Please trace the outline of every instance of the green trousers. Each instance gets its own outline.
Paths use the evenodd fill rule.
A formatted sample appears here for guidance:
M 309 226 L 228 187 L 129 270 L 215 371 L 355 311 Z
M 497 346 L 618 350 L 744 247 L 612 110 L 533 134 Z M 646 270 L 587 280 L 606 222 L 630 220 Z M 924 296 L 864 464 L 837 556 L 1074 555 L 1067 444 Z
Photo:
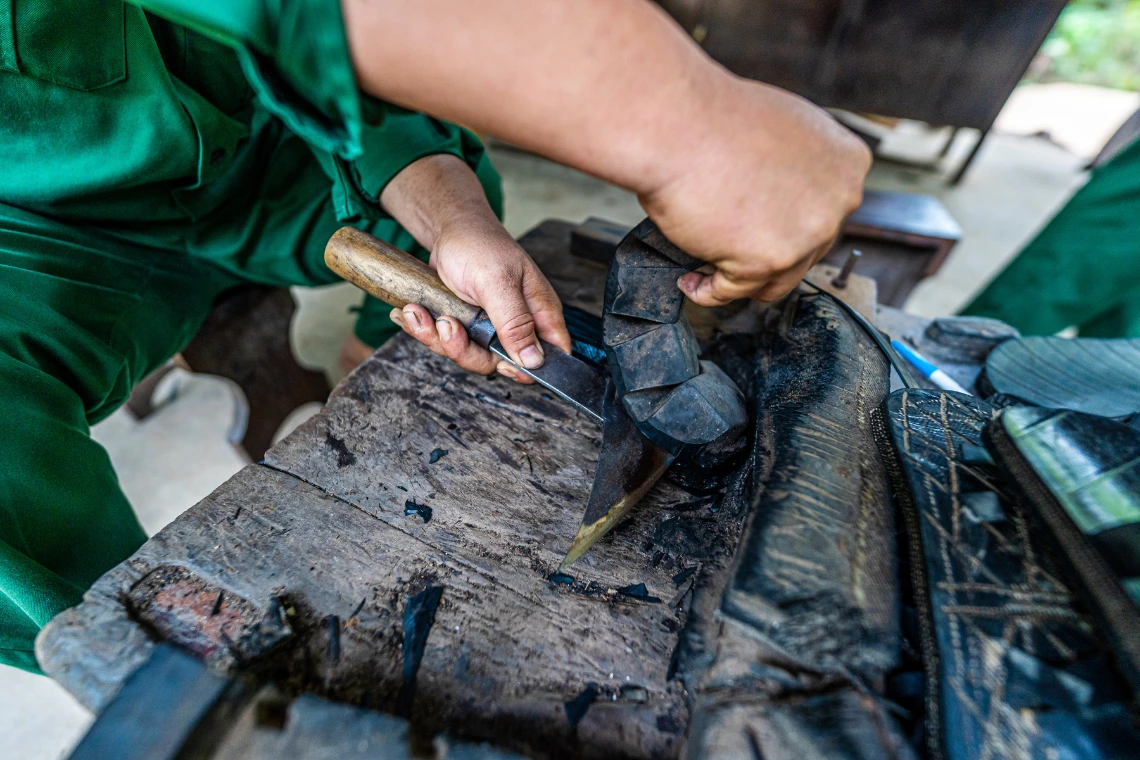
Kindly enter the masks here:
M 1020 254 L 963 310 L 964 314 L 999 318 L 1029 335 L 1048 335 L 1075 326 L 1083 337 L 1140 337 L 1140 140 L 1135 141 L 1104 166 L 1095 170 L 1087 183 Z
M 77 603 L 83 591 L 99 576 L 135 551 L 146 538 L 119 486 L 106 451 L 89 436 L 90 427 L 125 402 L 134 384 L 182 349 L 197 332 L 218 294 L 245 281 L 279 286 L 328 284 L 338 279 L 323 263 L 323 247 L 337 227 L 328 178 L 300 138 L 287 136 L 279 143 L 268 172 L 244 199 L 195 222 L 82 227 L 0 204 L 0 491 L 0 662 L 37 672 L 32 643 L 39 629 L 58 612 Z M 382 304 L 370 300 L 358 320 L 357 335 L 376 346 L 395 331 Z M 363 228 L 407 250 L 415 243 L 393 220 L 363 222 Z M 484 184 L 496 181 L 488 163 Z

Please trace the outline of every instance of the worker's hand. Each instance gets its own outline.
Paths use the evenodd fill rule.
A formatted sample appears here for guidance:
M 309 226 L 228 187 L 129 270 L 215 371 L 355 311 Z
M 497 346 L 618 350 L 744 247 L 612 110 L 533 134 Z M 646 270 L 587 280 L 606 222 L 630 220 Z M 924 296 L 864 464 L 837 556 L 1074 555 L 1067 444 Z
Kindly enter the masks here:
M 430 264 L 448 287 L 462 299 L 485 309 L 505 350 L 517 364 L 532 370 L 544 364 L 544 355 L 538 337 L 568 352 L 571 347 L 560 301 L 545 276 L 495 217 L 472 170 L 456 156 L 440 154 L 422 158 L 405 168 L 384 188 L 380 203 L 431 252 Z M 464 327 L 451 316 L 435 320 L 420 304 L 392 310 L 391 319 L 438 355 L 449 358 L 465 369 L 484 375 L 497 371 L 522 383 L 533 383 L 530 378 L 470 340 Z
M 718 306 L 743 297 L 772 302 L 787 294 L 829 250 L 845 218 L 861 203 L 863 181 L 872 161 L 866 145 L 815 105 L 782 90 L 735 78 L 730 84 L 732 91 L 723 95 L 739 118 L 722 120 L 722 128 L 693 150 L 670 159 L 677 166 L 662 186 L 639 197 L 644 207 L 666 237 L 684 250 L 716 266 L 711 274 L 692 272 L 681 277 L 677 285 L 694 302 L 703 306 Z
M 635 192 L 652 219 L 674 243 L 717 267 L 711 277 L 696 273 L 681 278 L 680 287 L 698 304 L 713 305 L 744 297 L 775 299 L 788 291 L 825 252 L 843 220 L 860 202 L 862 181 L 870 165 L 870 151 L 820 109 L 780 89 L 738 78 L 711 60 L 660 6 L 647 0 L 545 0 L 541 4 L 519 0 L 417 0 L 342 0 L 351 53 L 361 87 L 381 99 L 461 123 Z
M 430 262 L 446 285 L 464 300 L 482 307 L 487 313 L 503 346 L 515 362 L 530 370 L 542 366 L 544 356 L 538 336 L 569 353 L 571 347 L 560 301 L 549 282 L 526 253 L 493 216 L 488 220 L 472 219 L 450 225 L 433 248 Z M 418 305 L 408 305 L 402 310 L 393 309 L 392 318 L 407 332 L 439 355 L 449 358 L 465 369 L 480 374 L 499 373 L 523 383 L 533 383 L 531 379 L 469 339 L 467 332 L 456 319 L 447 316 L 434 321 L 426 309 Z

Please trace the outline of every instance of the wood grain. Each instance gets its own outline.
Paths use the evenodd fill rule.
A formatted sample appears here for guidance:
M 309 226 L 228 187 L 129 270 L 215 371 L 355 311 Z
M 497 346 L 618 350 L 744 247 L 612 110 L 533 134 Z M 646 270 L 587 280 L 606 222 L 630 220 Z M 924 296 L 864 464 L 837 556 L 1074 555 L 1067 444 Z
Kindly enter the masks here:
M 156 632 L 173 641 L 202 641 L 215 628 L 248 626 L 274 597 L 282 602 L 295 636 L 271 656 L 265 673 L 289 689 L 391 712 L 403 682 L 403 611 L 409 598 L 432 586 L 443 591 L 419 669 L 410 725 L 422 740 L 442 730 L 547 757 L 677 758 L 687 740 L 693 758 L 736 757 L 755 744 L 773 757 L 852 757 L 840 745 L 867 748 L 862 757 L 890 756 L 875 740 L 894 741 L 894 729 L 846 678 L 854 671 L 874 688 L 894 645 L 893 529 L 882 517 L 889 506 L 881 466 L 863 428 L 886 369 L 843 314 L 806 298 L 770 329 L 814 327 L 812 343 L 797 334 L 780 336 L 775 362 L 753 333 L 769 321 L 750 310 L 709 312 L 709 333 L 721 333 L 711 351 L 760 407 L 759 446 L 719 492 L 696 494 L 662 480 L 617 528 L 571 569 L 572 579 L 552 577 L 579 523 L 598 459 L 599 429 L 541 388 L 470 375 L 403 335 L 391 340 L 336 388 L 323 411 L 186 513 L 92 586 L 81 604 L 55 618 L 38 638 L 37 657 L 45 671 L 96 711 L 149 654 Z M 571 224 L 548 221 L 521 240 L 568 305 L 599 309 L 605 269 L 567 256 Z M 191 594 L 199 616 L 161 607 L 181 599 L 158 581 L 190 575 L 206 590 L 224 589 L 224 620 L 209 620 L 217 593 Z M 575 727 L 564 707 L 593 683 L 598 699 Z M 810 508 L 828 523 L 813 534 L 793 519 Z M 772 610 L 787 625 L 772 627 L 738 612 Z M 810 614 L 823 607 L 852 613 L 837 620 Z M 333 648 L 328 619 L 342 622 Z M 432 508 L 428 522 L 407 501 Z M 807 561 L 825 568 L 818 574 L 801 571 Z

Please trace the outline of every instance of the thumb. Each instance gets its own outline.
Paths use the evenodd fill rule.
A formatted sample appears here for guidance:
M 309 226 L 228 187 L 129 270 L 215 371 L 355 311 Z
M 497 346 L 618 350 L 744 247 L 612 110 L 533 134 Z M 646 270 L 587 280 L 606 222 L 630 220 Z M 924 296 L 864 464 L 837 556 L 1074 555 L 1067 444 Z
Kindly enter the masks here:
M 496 330 L 496 335 L 513 361 L 526 369 L 536 369 L 544 363 L 544 354 L 537 337 L 535 321 L 522 291 L 521 282 L 503 282 L 500 287 L 490 288 L 481 300 L 483 307 Z
M 749 297 L 751 289 L 746 285 L 733 282 L 718 268 L 713 274 L 702 274 L 698 272 L 690 272 L 680 277 L 677 284 L 679 289 L 693 302 L 700 306 L 709 307 L 723 306 L 735 300 Z

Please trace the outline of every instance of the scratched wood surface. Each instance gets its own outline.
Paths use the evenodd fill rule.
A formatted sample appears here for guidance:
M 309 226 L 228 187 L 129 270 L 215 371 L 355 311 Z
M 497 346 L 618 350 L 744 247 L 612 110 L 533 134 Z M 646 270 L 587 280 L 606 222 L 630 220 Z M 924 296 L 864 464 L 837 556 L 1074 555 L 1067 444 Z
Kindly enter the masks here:
M 899 731 L 880 703 L 884 677 L 896 660 L 898 636 L 895 541 L 882 465 L 867 429 L 868 416 L 887 390 L 886 364 L 865 335 L 842 311 L 805 289 L 772 310 L 751 303 L 689 314 L 706 352 L 737 380 L 757 415 L 751 456 L 712 493 L 694 493 L 668 481 L 658 484 L 628 519 L 569 571 L 572 578 L 552 577 L 578 526 L 598 459 L 599 428 L 539 388 L 468 375 L 401 336 L 340 383 L 320 413 L 185 514 L 95 584 L 81 605 L 52 620 L 36 644 L 41 665 L 87 706 L 97 710 L 147 657 L 155 640 L 174 640 L 222 669 L 254 668 L 286 688 L 406 716 L 421 741 L 442 730 L 542 757 L 835 758 L 909 757 Z M 521 239 L 566 303 L 600 315 L 605 268 L 567 255 L 572 224 L 550 221 Z M 439 589 L 439 605 L 419 658 L 410 609 Z M 596 695 L 585 711 L 582 694 Z
M 443 590 L 418 671 L 410 718 L 419 732 L 449 730 L 551 755 L 676 756 L 687 720 L 683 690 L 669 671 L 688 603 L 670 604 L 679 589 L 672 576 L 694 566 L 713 588 L 726 570 L 743 518 L 668 482 L 654 488 L 629 520 L 569 571 L 574 582 L 550 581 L 574 534 L 589 494 L 600 441 L 600 429 L 538 387 L 469 375 L 402 336 L 390 342 L 340 384 L 320 413 L 185 514 L 91 588 L 82 604 L 53 621 L 39 640 L 38 654 L 45 670 L 92 709 L 98 709 L 147 655 L 154 638 L 179 640 L 225 668 L 256 654 L 248 634 L 276 598 L 288 612 L 293 638 L 264 658 L 272 676 L 300 690 L 393 712 L 405 675 L 402 611 L 414 595 L 433 586 Z M 567 302 L 598 313 L 605 269 L 567 258 L 568 224 L 547 224 L 525 242 Z M 591 685 L 597 684 L 598 700 L 576 727 L 563 706 Z M 645 599 L 616 590 L 645 583 Z

